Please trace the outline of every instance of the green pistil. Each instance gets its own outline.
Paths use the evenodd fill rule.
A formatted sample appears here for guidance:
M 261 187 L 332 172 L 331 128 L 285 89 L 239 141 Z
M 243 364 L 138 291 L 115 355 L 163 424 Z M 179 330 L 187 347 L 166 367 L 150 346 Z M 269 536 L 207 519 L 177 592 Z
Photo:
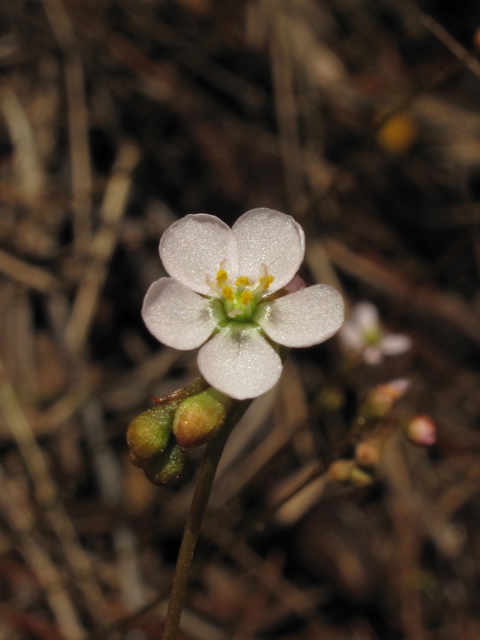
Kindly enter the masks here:
M 249 304 L 244 304 L 241 299 L 243 292 L 236 290 L 234 293 L 234 298 L 232 302 L 224 299 L 223 303 L 226 314 L 229 321 L 234 320 L 232 321 L 241 322 L 250 321 L 257 306 L 257 304 L 254 298 L 247 303 Z M 234 316 L 228 315 L 233 311 L 237 311 Z

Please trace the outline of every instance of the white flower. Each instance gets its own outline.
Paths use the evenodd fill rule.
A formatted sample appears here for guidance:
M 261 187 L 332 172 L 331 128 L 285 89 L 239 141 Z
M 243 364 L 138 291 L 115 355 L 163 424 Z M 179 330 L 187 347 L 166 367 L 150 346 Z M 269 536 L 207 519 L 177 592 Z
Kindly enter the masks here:
M 295 275 L 304 258 L 305 242 L 303 230 L 293 218 L 277 211 L 261 208 L 249 211 L 240 217 L 231 229 L 217 217 L 205 214 L 188 215 L 172 224 L 162 236 L 159 249 L 162 262 L 171 278 L 162 278 L 151 285 L 145 297 L 142 314 L 147 327 L 158 340 L 173 348 L 187 350 L 203 346 L 198 355 L 198 364 L 201 374 L 211 386 L 236 399 L 252 398 L 262 394 L 274 386 L 280 377 L 282 362 L 277 352 L 279 344 L 289 347 L 306 347 L 323 342 L 339 329 L 343 321 L 343 300 L 337 291 L 326 285 L 317 285 L 283 296 L 280 291 Z
M 368 364 L 375 365 L 380 364 L 385 356 L 399 355 L 409 350 L 413 343 L 407 335 L 395 334 L 384 335 L 382 329 L 377 308 L 370 302 L 361 302 L 355 306 L 350 319 L 345 322 L 339 333 L 340 338 L 347 348 L 362 355 L 362 359 Z

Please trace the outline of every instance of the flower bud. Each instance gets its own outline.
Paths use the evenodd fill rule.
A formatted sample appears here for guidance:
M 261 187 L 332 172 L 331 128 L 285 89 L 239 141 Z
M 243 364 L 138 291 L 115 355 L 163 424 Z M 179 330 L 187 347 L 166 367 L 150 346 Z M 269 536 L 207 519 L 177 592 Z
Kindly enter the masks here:
M 477 28 L 474 34 L 473 39 L 474 48 L 475 48 L 477 52 L 480 51 L 480 28 Z
M 363 420 L 377 420 L 386 417 L 390 412 L 395 401 L 402 397 L 406 393 L 411 383 L 405 379 L 397 379 L 383 385 L 379 385 L 370 390 L 361 406 L 359 410 L 359 418 L 363 418 Z
M 130 424 L 127 433 L 127 441 L 130 452 L 130 460 L 136 466 L 141 467 L 145 461 L 160 454 L 166 449 L 171 433 L 173 420 L 175 412 L 175 407 L 167 404 L 161 404 L 155 406 L 151 409 L 144 412 L 134 418 Z
M 415 122 L 408 113 L 403 112 L 392 115 L 385 121 L 378 131 L 376 136 L 378 144 L 388 153 L 393 155 L 403 153 L 409 150 L 418 138 L 418 128 Z
M 181 402 L 175 414 L 173 425 L 173 432 L 177 441 L 182 448 L 193 448 L 202 445 L 216 435 L 223 424 L 232 401 L 229 397 L 211 387 L 204 391 Z
M 330 482 L 349 482 L 351 475 L 353 469 L 356 465 L 355 461 L 351 460 L 337 460 L 331 464 L 327 472 L 327 480 Z
M 303 279 L 297 274 L 284 286 L 282 290 L 289 294 L 295 293 L 301 291 L 307 287 Z
M 143 465 L 143 470 L 147 478 L 155 485 L 166 485 L 175 482 L 181 475 L 188 461 L 188 453 L 182 449 L 179 445 L 172 440 L 165 451 L 160 455 L 146 460 Z
M 418 445 L 427 446 L 434 444 L 436 441 L 436 426 L 429 416 L 425 415 L 418 415 L 413 418 L 405 425 L 404 430 L 405 434 L 410 441 Z
M 322 389 L 315 398 L 313 408 L 316 413 L 331 413 L 340 410 L 344 404 L 345 398 L 343 390 L 336 386 L 330 385 L 323 387 Z
M 327 481 L 334 483 L 349 483 L 358 488 L 362 488 L 370 485 L 374 481 L 371 475 L 366 471 L 360 468 L 354 460 L 338 460 L 331 465 L 327 472 Z
M 371 485 L 374 481 L 373 477 L 366 471 L 357 466 L 354 466 L 351 472 L 349 480 L 352 485 L 358 488 L 363 488 Z
M 375 467 L 379 462 L 381 458 L 383 447 L 383 439 L 374 438 L 370 438 L 357 444 L 355 451 L 355 459 L 361 466 L 370 467 Z

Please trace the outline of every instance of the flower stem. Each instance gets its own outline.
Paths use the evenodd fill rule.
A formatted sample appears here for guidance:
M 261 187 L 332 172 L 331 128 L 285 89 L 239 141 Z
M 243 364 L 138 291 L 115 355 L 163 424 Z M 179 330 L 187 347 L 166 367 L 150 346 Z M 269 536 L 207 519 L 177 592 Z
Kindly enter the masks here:
M 244 401 L 234 401 L 227 417 L 224 425 L 219 434 L 207 444 L 199 472 L 192 502 L 186 524 L 177 562 L 162 640 L 176 640 L 179 626 L 181 613 L 186 594 L 191 565 L 201 526 L 218 464 L 226 442 L 231 431 L 243 415 L 250 404 L 251 400 Z

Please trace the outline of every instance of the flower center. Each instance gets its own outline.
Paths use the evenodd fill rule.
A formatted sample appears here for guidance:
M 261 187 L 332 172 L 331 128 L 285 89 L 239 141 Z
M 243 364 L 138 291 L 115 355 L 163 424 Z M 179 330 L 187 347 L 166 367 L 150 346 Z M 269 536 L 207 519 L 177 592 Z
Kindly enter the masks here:
M 237 321 L 243 322 L 251 320 L 253 314 L 263 296 L 268 289 L 273 280 L 273 276 L 268 274 L 267 266 L 263 263 L 260 268 L 260 272 L 258 280 L 251 286 L 248 276 L 240 276 L 234 283 L 230 280 L 226 271 L 226 264 L 223 260 L 214 281 L 207 276 L 207 283 L 215 293 L 215 296 L 220 298 L 228 318 Z
M 367 330 L 363 334 L 363 338 L 365 346 L 376 346 L 380 341 L 382 337 L 382 333 L 380 327 L 375 326 Z

